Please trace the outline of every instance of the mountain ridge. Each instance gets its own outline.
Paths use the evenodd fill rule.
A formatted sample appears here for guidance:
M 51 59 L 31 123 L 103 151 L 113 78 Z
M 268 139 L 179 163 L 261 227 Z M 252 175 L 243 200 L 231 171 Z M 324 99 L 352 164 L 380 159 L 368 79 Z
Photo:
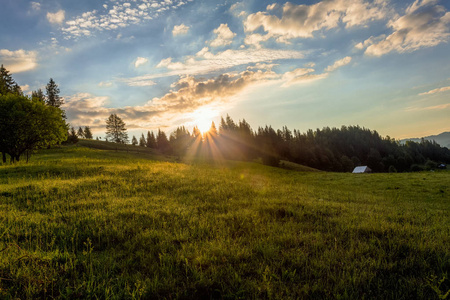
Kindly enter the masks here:
M 423 138 L 424 139 L 426 140 L 433 141 L 433 140 L 437 143 L 442 147 L 445 147 L 450 148 L 450 132 L 443 132 L 441 133 L 436 135 L 432 135 L 424 137 Z M 422 138 L 411 138 L 405 138 L 407 139 L 402 139 L 401 138 L 400 143 L 404 143 L 407 141 L 420 142 Z

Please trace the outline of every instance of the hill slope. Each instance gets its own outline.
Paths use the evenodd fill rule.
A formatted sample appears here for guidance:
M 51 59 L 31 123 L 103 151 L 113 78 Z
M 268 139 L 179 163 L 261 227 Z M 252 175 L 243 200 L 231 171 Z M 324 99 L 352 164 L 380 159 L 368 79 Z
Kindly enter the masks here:
M 433 135 L 425 137 L 423 138 L 426 140 L 433 141 L 433 139 L 437 143 L 442 147 L 446 147 L 450 149 L 450 132 L 444 132 L 437 135 Z M 407 139 L 400 140 L 401 143 L 405 143 L 407 141 L 421 142 L 421 138 L 409 138 Z
M 450 268 L 450 241 L 449 172 L 402 174 L 366 174 L 361 176 L 322 172 L 300 172 L 267 167 L 253 163 L 227 162 L 223 164 L 184 164 L 147 159 L 121 152 L 92 150 L 80 146 L 40 151 L 29 164 L 0 165 L 0 228 L 1 298 L 83 298 L 140 299 L 259 298 L 296 299 L 300 298 L 433 299 L 450 289 L 450 281 L 444 275 Z

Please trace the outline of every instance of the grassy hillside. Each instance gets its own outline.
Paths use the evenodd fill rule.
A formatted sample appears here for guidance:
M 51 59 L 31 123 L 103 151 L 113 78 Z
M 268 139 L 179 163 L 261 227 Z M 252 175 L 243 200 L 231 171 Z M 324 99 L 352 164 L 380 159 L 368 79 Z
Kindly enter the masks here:
M 438 299 L 450 289 L 450 173 L 446 171 L 408 174 L 345 174 L 321 172 L 304 172 L 266 167 L 259 164 L 232 162 L 224 164 L 187 164 L 153 160 L 157 156 L 75 147 L 40 151 L 30 162 L 0 166 L 0 298 L 137 299 L 265 299 L 328 298 L 351 299 Z

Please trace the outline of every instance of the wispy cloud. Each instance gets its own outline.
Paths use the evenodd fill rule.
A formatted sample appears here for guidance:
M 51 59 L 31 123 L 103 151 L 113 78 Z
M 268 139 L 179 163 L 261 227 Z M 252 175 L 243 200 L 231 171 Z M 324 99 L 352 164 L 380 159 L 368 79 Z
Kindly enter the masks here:
M 5 49 L 0 49 L 0 60 L 5 67 L 6 68 L 13 73 L 25 72 L 34 69 L 37 65 L 37 51 L 26 51 L 22 49 L 14 51 L 12 51 Z
M 31 2 L 31 9 L 34 11 L 39 11 L 41 8 L 41 4 L 38 2 Z
M 183 63 L 175 61 L 171 58 L 167 58 L 161 61 L 157 66 L 159 68 L 167 68 L 167 72 L 152 74 L 126 79 L 132 82 L 149 80 L 162 77 L 182 75 L 195 75 L 206 74 L 220 70 L 224 70 L 238 66 L 289 59 L 299 59 L 304 58 L 304 53 L 299 51 L 289 50 L 255 49 L 233 50 L 228 50 L 214 54 L 210 52 L 208 48 L 204 48 L 194 56 L 188 56 Z
M 351 57 L 345 57 L 345 58 L 338 60 L 332 65 L 325 68 L 324 73 L 314 73 L 315 71 L 314 66 L 316 65 L 313 63 L 309 63 L 306 68 L 299 68 L 289 72 L 283 73 L 282 79 L 284 82 L 281 87 L 287 87 L 291 86 L 295 84 L 302 84 L 327 78 L 331 72 L 332 72 L 343 66 L 347 65 L 352 61 Z
M 150 20 L 159 16 L 166 11 L 176 9 L 194 0 L 167 0 L 161 1 L 135 0 L 131 1 L 123 0 L 116 0 L 112 5 L 104 4 L 102 9 L 86 12 L 66 22 L 65 26 L 62 30 L 65 34 L 67 38 L 74 38 L 84 36 L 90 36 L 94 32 L 115 30 L 127 27 L 133 24 L 138 24 L 146 20 Z
M 348 56 L 344 58 L 336 61 L 333 65 L 329 66 L 324 70 L 327 72 L 331 72 L 337 69 L 350 63 L 352 59 L 352 58 Z
M 289 87 L 293 85 L 302 83 L 306 83 L 327 78 L 329 73 L 315 74 L 315 70 L 311 68 L 299 68 L 292 71 L 284 73 L 281 79 L 285 82 L 280 86 L 285 87 Z
M 113 85 L 112 82 L 100 82 L 98 85 L 98 87 L 111 87 Z
M 389 22 L 388 25 L 394 32 L 386 37 L 376 38 L 371 37 L 362 44 L 358 44 L 359 48 L 363 48 L 367 46 L 365 53 L 369 55 L 380 56 L 388 53 L 394 51 L 401 53 L 416 51 L 421 48 L 432 47 L 449 40 L 450 34 L 449 30 L 450 18 L 450 12 L 446 12 L 444 7 L 436 4 L 437 1 L 431 0 L 427 0 L 421 1 L 417 0 L 405 10 L 405 14 Z M 379 42 L 374 40 L 379 38 Z
M 187 34 L 189 30 L 190 27 L 185 25 L 186 24 L 175 25 L 172 31 L 173 36 L 182 35 Z
M 404 111 L 423 111 L 436 110 L 440 110 L 449 109 L 450 107 L 450 103 L 446 103 L 446 104 L 437 105 L 433 106 L 421 107 L 409 107 Z
M 437 88 L 429 91 L 427 92 L 421 93 L 418 95 L 427 95 L 439 93 L 447 91 L 450 91 L 450 86 L 446 86 L 446 87 Z

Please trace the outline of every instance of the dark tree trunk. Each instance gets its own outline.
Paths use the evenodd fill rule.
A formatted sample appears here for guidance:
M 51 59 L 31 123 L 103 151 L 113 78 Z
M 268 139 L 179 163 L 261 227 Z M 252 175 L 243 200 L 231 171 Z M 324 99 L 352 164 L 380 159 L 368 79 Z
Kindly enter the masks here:
M 2 159 L 3 163 L 6 163 L 6 153 L 4 152 L 2 152 Z

